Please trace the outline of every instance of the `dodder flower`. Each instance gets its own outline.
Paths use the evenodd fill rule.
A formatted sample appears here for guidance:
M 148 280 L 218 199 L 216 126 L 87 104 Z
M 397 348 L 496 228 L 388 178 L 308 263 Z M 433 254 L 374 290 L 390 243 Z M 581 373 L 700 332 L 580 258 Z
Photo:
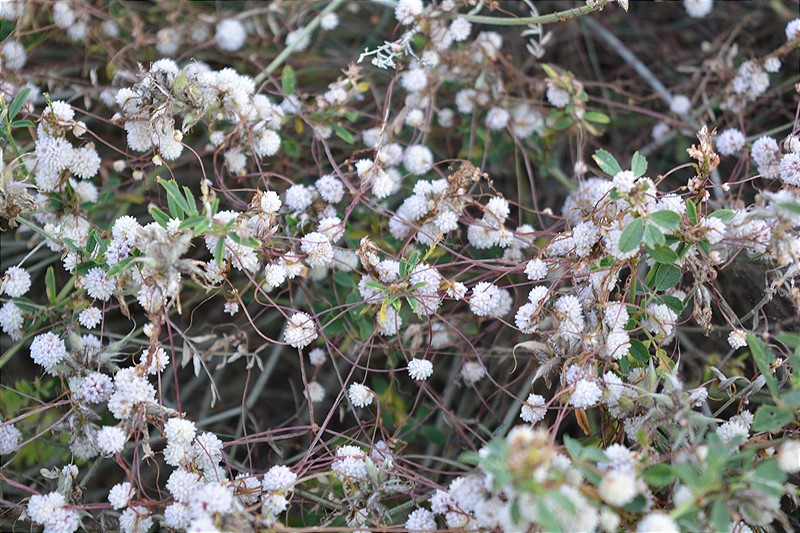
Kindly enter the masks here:
M 316 327 L 312 318 L 307 313 L 299 312 L 293 315 L 289 320 L 284 335 L 285 341 L 293 347 L 300 349 L 308 345 L 316 339 L 318 335 L 316 331 Z

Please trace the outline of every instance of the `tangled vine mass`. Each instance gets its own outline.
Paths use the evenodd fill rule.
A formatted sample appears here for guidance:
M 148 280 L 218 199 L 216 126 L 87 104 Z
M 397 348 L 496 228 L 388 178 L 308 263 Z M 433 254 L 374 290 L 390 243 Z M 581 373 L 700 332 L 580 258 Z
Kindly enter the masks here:
M 0 0 L 0 371 L 0 530 L 63 533 L 79 531 L 524 531 L 750 532 L 800 529 L 800 4 L 795 0 L 742 2 L 684 1 L 296 0 L 214 2 L 47 0 Z

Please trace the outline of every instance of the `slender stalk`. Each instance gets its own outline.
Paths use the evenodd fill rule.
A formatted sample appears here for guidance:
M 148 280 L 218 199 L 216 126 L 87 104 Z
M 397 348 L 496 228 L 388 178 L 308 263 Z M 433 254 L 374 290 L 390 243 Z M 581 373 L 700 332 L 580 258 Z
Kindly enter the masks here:
M 343 2 L 343 0 L 332 0 L 330 4 L 321 11 L 298 35 L 294 42 L 288 46 L 266 67 L 264 71 L 255 77 L 255 82 L 257 85 L 261 83 L 281 65 L 303 40 L 306 36 L 310 35 L 321 23 L 322 18 L 326 15 L 336 10 Z
M 515 18 L 509 17 L 496 17 L 479 15 L 459 14 L 454 15 L 473 23 L 490 25 L 519 26 L 534 24 L 545 24 L 559 22 L 563 22 L 569 19 L 585 15 L 595 11 L 602 10 L 608 2 L 608 0 L 599 0 L 597 3 L 591 6 L 586 5 L 579 7 L 540 16 Z

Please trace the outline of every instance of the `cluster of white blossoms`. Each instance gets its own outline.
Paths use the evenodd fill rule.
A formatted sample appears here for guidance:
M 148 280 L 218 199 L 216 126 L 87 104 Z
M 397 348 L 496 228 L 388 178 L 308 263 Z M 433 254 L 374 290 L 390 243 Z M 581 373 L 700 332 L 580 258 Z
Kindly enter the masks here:
M 7 269 L 0 280 L 0 295 L 6 295 L 12 298 L 19 298 L 25 295 L 31 289 L 31 276 L 27 270 L 18 266 L 14 266 Z M 9 300 L 0 307 L 0 329 L 15 340 L 19 340 L 22 336 L 25 317 L 24 311 L 11 300 Z
M 208 121 L 210 144 L 221 152 L 229 172 L 234 175 L 246 172 L 248 157 L 262 158 L 274 155 L 282 143 L 278 133 L 284 118 L 284 111 L 262 94 L 256 94 L 254 80 L 228 68 L 216 72 L 201 62 L 193 62 L 181 69 L 172 59 L 162 59 L 155 62 L 135 86 L 118 90 L 113 97 L 120 111 L 114 118 L 125 127 L 129 148 L 139 152 L 156 151 L 155 164 L 178 159 L 184 151 L 183 135 L 200 120 Z M 176 117 L 184 117 L 181 128 L 176 127 Z
M 38 190 L 44 193 L 58 192 L 63 193 L 68 186 L 82 202 L 95 202 L 98 197 L 98 190 L 90 181 L 100 170 L 101 160 L 92 142 L 75 146 L 72 142 L 80 142 L 87 130 L 86 123 L 75 120 L 75 111 L 68 103 L 61 101 L 53 101 L 48 103 L 42 113 L 42 119 L 37 127 L 35 180 Z

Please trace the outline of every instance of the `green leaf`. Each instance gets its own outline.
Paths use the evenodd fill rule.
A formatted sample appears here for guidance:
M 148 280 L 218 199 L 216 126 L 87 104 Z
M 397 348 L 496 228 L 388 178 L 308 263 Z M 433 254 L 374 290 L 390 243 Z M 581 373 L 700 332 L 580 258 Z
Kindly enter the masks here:
M 631 339 L 631 344 L 630 353 L 633 358 L 637 361 L 644 363 L 648 362 L 650 359 L 650 355 L 649 350 L 644 344 L 644 343 L 636 339 Z
M 372 280 L 369 280 L 365 282 L 366 286 L 367 286 L 382 292 L 388 292 L 388 288 Z
M 771 350 L 764 344 L 762 340 L 757 337 L 752 333 L 747 333 L 747 340 L 748 346 L 759 370 L 764 377 L 769 390 L 774 400 L 778 401 L 779 395 L 777 381 L 771 369 L 771 365 L 775 359 Z
M 698 223 L 698 219 L 697 208 L 693 201 L 687 198 L 686 203 L 686 214 L 690 221 L 692 225 L 696 225 Z
M 788 476 L 780 469 L 776 459 L 770 459 L 761 462 L 757 465 L 752 473 L 753 484 L 757 489 L 766 494 L 772 496 L 779 497 L 783 495 L 783 486 Z
M 215 263 L 219 267 L 221 267 L 223 261 L 224 243 L 225 237 L 219 237 L 215 247 L 214 254 Z
M 677 229 L 681 218 L 679 214 L 673 211 L 665 210 L 661 210 L 652 213 L 649 218 L 654 223 L 661 227 L 669 230 L 673 230 Z
M 556 70 L 552 68 L 549 64 L 543 63 L 541 65 L 547 76 L 553 79 L 557 79 L 560 77 L 559 76 Z
M 654 288 L 659 291 L 662 291 L 671 288 L 680 282 L 682 275 L 681 269 L 673 265 L 659 264 L 654 279 Z
M 366 340 L 371 336 L 374 329 L 374 325 L 373 323 L 362 318 L 356 322 L 359 330 L 359 335 L 361 340 Z
M 767 432 L 771 433 L 779 430 L 785 426 L 795 421 L 795 414 L 793 409 L 782 408 L 772 405 L 761 405 L 756 412 L 752 426 L 753 432 Z
M 353 289 L 355 285 L 350 275 L 342 271 L 338 271 L 333 274 L 333 279 L 336 284 L 341 286 L 347 289 Z
M 644 221 L 640 218 L 636 218 L 625 227 L 621 234 L 619 242 L 619 250 L 623 253 L 629 252 L 637 248 L 641 243 L 644 231 Z
M 333 125 L 333 129 L 337 136 L 349 144 L 353 144 L 355 140 L 352 134 L 339 124 L 334 122 Z
M 8 113 L 8 120 L 10 121 L 14 119 L 21 109 L 26 99 L 31 91 L 31 87 L 26 87 L 21 90 L 14 98 L 9 106 Z
M 599 124 L 610 124 L 611 120 L 609 116 L 601 112 L 593 111 L 589 111 L 584 114 L 584 119 L 587 121 Z
M 199 234 L 205 231 L 210 225 L 210 221 L 204 216 L 200 215 L 196 215 L 190 217 L 186 219 L 179 225 L 179 229 L 192 229 L 195 234 Z
M 29 127 L 33 127 L 35 126 L 34 122 L 33 122 L 29 120 L 16 120 L 11 123 L 11 127 L 12 129 Z
M 296 87 L 296 77 L 294 69 L 288 65 L 283 68 L 281 79 L 283 92 L 287 95 L 291 95 L 295 93 Z
M 646 172 L 648 166 L 646 158 L 637 151 L 633 155 L 631 163 L 631 169 L 636 178 L 643 176 Z
M 664 264 L 673 264 L 678 258 L 677 253 L 673 250 L 667 246 L 657 246 L 653 248 L 647 248 L 650 255 L 657 263 Z
M 682 300 L 676 297 L 669 295 L 660 295 L 657 299 L 666 305 L 677 314 L 679 315 L 683 312 L 684 308 L 684 304 Z
M 659 246 L 663 246 L 666 243 L 664 234 L 654 225 L 650 224 L 645 226 L 644 236 L 645 242 L 649 247 L 654 248 Z
M 568 128 L 573 124 L 573 120 L 571 116 L 565 113 L 561 112 L 556 115 L 557 117 L 552 123 L 552 128 L 557 131 L 562 131 Z
M 567 451 L 573 460 L 577 460 L 581 457 L 581 453 L 582 449 L 581 444 L 577 440 L 572 438 L 567 435 L 564 435 L 564 444 Z
M 54 306 L 56 302 L 57 291 L 56 286 L 55 274 L 53 266 L 50 266 L 47 270 L 45 275 L 46 293 L 49 303 Z
M 800 214 L 800 203 L 786 202 L 782 203 L 778 203 L 779 207 L 780 207 L 796 214 Z
M 149 211 L 151 215 L 156 222 L 163 227 L 166 227 L 170 219 L 169 215 L 159 208 L 155 206 L 150 206 Z
M 657 489 L 668 485 L 674 482 L 677 477 L 671 466 L 663 463 L 660 463 L 646 469 L 643 473 L 643 478 L 652 488 Z
M 183 190 L 186 200 L 188 206 L 187 211 L 190 215 L 194 216 L 198 215 L 198 209 L 197 211 L 196 201 L 191 191 L 188 187 L 184 186 Z
M 128 257 L 117 263 L 110 268 L 107 272 L 107 276 L 110 277 L 122 272 L 132 263 L 138 259 L 137 257 Z
M 731 529 L 731 522 L 725 499 L 719 498 L 714 503 L 711 513 L 711 518 L 715 531 L 729 531 Z
M 729 221 L 735 214 L 733 210 L 727 209 L 718 209 L 708 216 L 719 219 L 723 221 Z
M 603 172 L 613 177 L 622 170 L 619 164 L 612 154 L 605 150 L 600 149 L 596 151 L 594 155 L 592 156 L 595 161 Z

